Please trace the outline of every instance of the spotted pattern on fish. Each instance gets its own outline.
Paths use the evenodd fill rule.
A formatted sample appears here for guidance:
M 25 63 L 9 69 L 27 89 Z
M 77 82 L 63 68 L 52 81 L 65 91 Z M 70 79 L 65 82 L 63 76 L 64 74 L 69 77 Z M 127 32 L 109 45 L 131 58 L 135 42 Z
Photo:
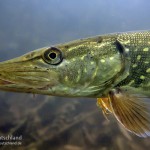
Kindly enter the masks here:
M 148 32 L 143 35 L 142 33 L 125 34 L 119 36 L 118 39 L 123 41 L 124 42 L 122 43 L 126 46 L 124 47 L 130 49 L 129 54 L 131 62 L 129 73 L 129 74 L 124 80 L 120 82 L 117 86 L 120 86 L 129 84 L 132 86 L 137 87 L 141 86 L 150 82 L 150 75 L 149 71 L 150 67 L 150 33 Z M 122 40 L 126 40 L 124 41 Z

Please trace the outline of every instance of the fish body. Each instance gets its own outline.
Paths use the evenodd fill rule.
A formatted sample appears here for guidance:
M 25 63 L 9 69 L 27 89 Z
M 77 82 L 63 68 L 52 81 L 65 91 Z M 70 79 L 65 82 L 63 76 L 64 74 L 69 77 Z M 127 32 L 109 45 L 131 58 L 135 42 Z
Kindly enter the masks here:
M 106 116 L 107 111 L 112 113 L 121 124 L 128 130 L 142 137 L 150 136 L 150 62 L 150 31 L 142 31 L 140 32 L 136 32 L 118 33 L 98 36 L 79 40 L 63 44 L 56 45 L 52 47 L 45 47 L 31 52 L 22 56 L 0 63 L 0 89 L 3 90 L 18 92 L 34 93 L 58 96 L 73 97 L 89 97 L 98 98 L 97 105 L 101 108 Z

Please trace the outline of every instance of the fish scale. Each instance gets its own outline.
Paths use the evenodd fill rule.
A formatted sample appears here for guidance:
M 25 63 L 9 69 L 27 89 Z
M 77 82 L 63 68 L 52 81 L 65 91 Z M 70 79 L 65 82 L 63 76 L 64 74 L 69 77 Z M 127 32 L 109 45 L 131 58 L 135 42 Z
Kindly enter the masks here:
M 129 40 L 130 42 L 124 46 L 130 49 L 131 64 L 129 72 L 129 75 L 122 81 L 117 85 L 120 86 L 128 84 L 132 81 L 133 82 L 134 80 L 134 85 L 132 82 L 132 86 L 139 87 L 140 85 L 141 84 L 147 82 L 149 79 L 150 75 L 147 73 L 146 72 L 147 69 L 150 68 L 150 63 L 145 64 L 146 60 L 148 63 L 150 60 L 150 47 L 148 47 L 148 46 L 150 42 L 150 34 L 148 32 L 142 33 L 136 33 L 130 34 L 127 36 L 126 36 L 127 34 L 121 35 L 121 39 L 123 39 L 127 41 Z M 144 78 L 142 79 L 139 77 L 143 76 Z M 136 64 L 136 67 L 134 67 L 132 66 Z M 122 43 L 126 43 L 125 41 Z M 143 50 L 148 49 L 145 51 Z M 125 36 L 125 38 L 122 37 Z M 135 48 L 136 45 L 136 50 Z M 145 79 L 148 78 L 147 80 Z

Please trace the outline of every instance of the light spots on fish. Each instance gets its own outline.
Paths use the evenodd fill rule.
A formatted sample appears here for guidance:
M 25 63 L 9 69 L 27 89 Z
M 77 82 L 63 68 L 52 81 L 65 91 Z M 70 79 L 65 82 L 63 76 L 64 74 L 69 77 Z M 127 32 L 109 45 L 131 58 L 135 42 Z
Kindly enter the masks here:
M 136 81 L 133 80 L 132 79 L 129 83 L 129 85 L 131 85 Z
M 87 73 L 87 68 L 84 68 L 84 73 Z
M 129 48 L 130 65 L 129 71 L 129 75 L 122 81 L 116 86 L 120 86 L 127 85 L 133 86 L 137 88 L 146 84 L 146 85 L 150 83 L 149 81 L 150 73 L 150 36 L 149 31 L 146 35 L 138 33 L 133 34 L 129 36 L 129 35 L 126 36 L 125 34 L 120 36 L 119 37 L 119 41 L 121 41 L 123 45 L 124 50 L 126 50 L 126 48 Z M 129 40 L 129 42 L 126 41 Z
M 75 62 L 76 60 L 76 58 L 74 58 L 71 60 Z
M 80 82 L 79 81 L 81 78 L 81 70 L 78 70 L 77 74 L 78 73 L 77 75 L 76 82 Z
M 68 48 L 67 51 L 70 52 L 75 49 L 71 48 Z
M 149 68 L 145 71 L 148 73 L 150 73 L 150 68 Z
M 90 52 L 93 57 L 95 55 L 94 51 L 92 51 Z
M 105 59 L 103 59 L 99 60 L 103 63 L 105 63 Z
M 92 78 L 93 80 L 96 76 L 98 72 L 98 68 L 97 66 L 92 76 Z
M 84 54 L 81 58 L 81 60 L 84 60 L 85 56 Z
M 92 65 L 96 62 L 93 61 L 91 61 L 90 64 Z
M 125 51 L 128 52 L 129 52 L 129 48 L 125 48 Z
M 111 60 L 112 60 L 115 58 L 113 57 L 108 58 Z
M 118 72 L 118 69 L 117 68 L 113 71 Z
M 143 62 L 146 64 L 149 64 L 149 62 L 147 61 Z
M 140 79 L 144 80 L 145 78 L 146 77 L 142 75 L 141 74 Z
M 143 50 L 144 52 L 148 52 L 149 50 L 149 48 L 144 48 Z
M 137 52 L 139 50 L 135 48 L 135 50 L 133 51 Z
M 68 81 L 68 76 L 65 76 L 64 80 L 65 78 L 65 81 Z
M 138 41 L 139 45 L 140 44 L 144 42 L 141 40 Z
M 133 64 L 132 66 L 133 68 L 137 67 L 137 64 Z
M 138 55 L 137 58 L 137 60 L 140 60 L 141 59 L 141 55 Z

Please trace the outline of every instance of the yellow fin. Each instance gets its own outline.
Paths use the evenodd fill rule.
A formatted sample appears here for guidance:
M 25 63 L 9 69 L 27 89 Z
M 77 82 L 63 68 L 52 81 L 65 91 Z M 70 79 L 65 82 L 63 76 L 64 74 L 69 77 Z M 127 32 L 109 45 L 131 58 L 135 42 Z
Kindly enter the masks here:
M 111 107 L 112 112 L 118 121 L 129 131 L 137 135 L 137 136 L 144 137 L 150 136 L 150 97 L 144 96 L 139 94 L 131 94 L 131 90 L 130 92 L 126 90 L 122 89 L 114 89 L 116 90 L 112 90 L 109 94 L 109 100 Z
M 109 115 L 111 111 L 110 112 L 109 102 L 109 98 L 105 97 L 107 98 L 97 98 L 97 106 L 101 108 L 104 116 L 106 119 L 106 120 L 110 120 L 107 118 L 108 113 Z

